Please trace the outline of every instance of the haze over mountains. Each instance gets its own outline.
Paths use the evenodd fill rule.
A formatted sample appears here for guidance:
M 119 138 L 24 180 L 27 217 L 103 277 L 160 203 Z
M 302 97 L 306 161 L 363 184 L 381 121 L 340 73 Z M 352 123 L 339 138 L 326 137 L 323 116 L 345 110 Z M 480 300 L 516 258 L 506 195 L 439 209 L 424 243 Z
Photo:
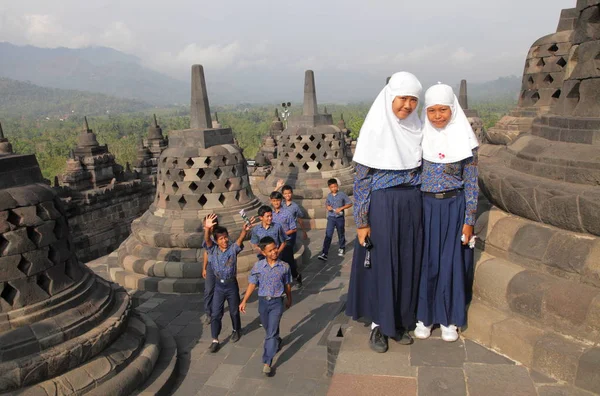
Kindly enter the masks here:
M 31 46 L 18 46 L 0 41 L 0 79 L 0 96 L 6 96 L 0 103 L 0 109 L 6 112 L 8 104 L 6 97 L 10 92 L 12 100 L 11 109 L 18 107 L 19 100 L 29 103 L 36 100 L 53 101 L 68 101 L 68 96 L 92 103 L 96 99 L 99 107 L 106 108 L 110 98 L 100 96 L 94 99 L 79 92 L 72 93 L 48 90 L 44 87 L 93 92 L 132 100 L 122 102 L 114 101 L 109 110 L 113 111 L 117 103 L 133 111 L 153 106 L 187 105 L 189 101 L 189 82 L 173 78 L 145 67 L 137 57 L 107 47 L 91 47 L 78 49 L 60 48 L 39 48 Z M 211 70 L 205 70 L 211 103 L 217 104 L 298 102 L 302 99 L 303 75 L 291 76 L 283 70 L 251 79 L 238 74 L 226 80 L 221 76 L 211 78 Z M 371 101 L 385 82 L 385 76 L 381 76 L 380 81 L 356 72 L 316 72 L 317 89 L 320 103 L 331 102 L 343 103 L 350 102 Z M 511 76 L 484 83 L 469 83 L 469 93 L 471 101 L 486 101 L 515 99 L 520 87 L 520 78 Z M 287 89 L 280 84 L 273 84 L 273 81 L 286 81 Z M 6 79 L 31 82 L 27 84 L 10 82 Z M 435 83 L 424 81 L 424 86 Z M 35 84 L 41 87 L 36 93 Z M 459 82 L 447 82 L 455 86 Z

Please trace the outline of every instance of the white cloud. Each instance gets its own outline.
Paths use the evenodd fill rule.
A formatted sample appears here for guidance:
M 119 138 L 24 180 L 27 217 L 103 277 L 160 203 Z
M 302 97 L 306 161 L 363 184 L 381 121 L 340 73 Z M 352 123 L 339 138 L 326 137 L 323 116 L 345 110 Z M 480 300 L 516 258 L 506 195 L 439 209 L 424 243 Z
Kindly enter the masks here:
M 95 44 L 114 48 L 125 52 L 133 50 L 137 47 L 136 39 L 134 34 L 124 22 L 119 21 L 111 24 L 100 36 L 99 40 Z
M 460 65 L 465 64 L 470 62 L 474 59 L 475 55 L 474 53 L 467 51 L 464 47 L 460 47 L 450 55 L 450 61 L 456 65 Z

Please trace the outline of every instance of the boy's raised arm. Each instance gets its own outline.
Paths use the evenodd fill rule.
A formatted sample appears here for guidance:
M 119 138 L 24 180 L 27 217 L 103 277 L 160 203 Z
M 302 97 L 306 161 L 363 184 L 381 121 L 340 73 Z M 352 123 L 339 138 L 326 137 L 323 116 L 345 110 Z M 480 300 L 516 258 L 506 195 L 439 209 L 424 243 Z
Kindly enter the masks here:
M 212 239 L 211 238 L 212 231 L 217 221 L 217 215 L 215 214 L 209 214 L 206 218 L 204 224 L 204 239 L 205 243 L 208 248 L 212 247 L 213 243 Z

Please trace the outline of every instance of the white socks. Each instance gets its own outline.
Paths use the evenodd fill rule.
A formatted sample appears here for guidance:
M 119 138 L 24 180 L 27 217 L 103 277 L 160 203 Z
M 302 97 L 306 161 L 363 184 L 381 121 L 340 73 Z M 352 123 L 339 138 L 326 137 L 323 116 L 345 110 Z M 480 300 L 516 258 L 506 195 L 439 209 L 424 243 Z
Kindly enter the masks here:
M 372 322 L 371 326 L 371 330 L 372 330 L 379 326 L 379 325 L 374 322 Z

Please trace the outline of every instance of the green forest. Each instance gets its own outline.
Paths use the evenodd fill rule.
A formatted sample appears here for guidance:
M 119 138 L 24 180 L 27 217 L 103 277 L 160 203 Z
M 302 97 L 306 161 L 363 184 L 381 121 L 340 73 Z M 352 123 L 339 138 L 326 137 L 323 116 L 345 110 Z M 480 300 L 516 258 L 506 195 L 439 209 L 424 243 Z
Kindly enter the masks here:
M 35 153 L 42 169 L 43 175 L 50 180 L 64 171 L 69 151 L 76 146 L 77 136 L 83 129 L 83 113 L 78 112 L 61 121 L 58 117 L 49 118 L 41 116 L 11 116 L 3 112 L 1 121 L 6 138 L 10 139 L 16 152 L 24 154 Z M 183 108 L 150 109 L 124 114 L 111 114 L 93 115 L 88 117 L 89 126 L 96 133 L 101 144 L 107 144 L 111 153 L 115 155 L 118 162 L 124 166 L 127 162 L 131 163 L 136 159 L 137 143 L 146 133 L 148 127 L 152 121 L 152 114 L 156 113 L 159 123 L 166 135 L 169 130 L 189 128 L 189 108 Z M 256 154 L 274 116 L 275 105 L 244 105 L 215 107 L 212 111 L 217 111 L 220 123 L 225 127 L 231 127 L 242 148 L 247 159 L 253 159 Z M 348 127 L 355 138 L 359 132 L 370 105 L 366 103 L 344 105 L 326 104 L 327 111 L 333 115 L 334 123 L 338 121 L 342 113 Z M 491 102 L 472 102 L 470 108 L 478 110 L 487 129 L 493 125 L 517 103 L 513 100 L 508 99 Z M 320 104 L 320 110 L 324 111 L 324 106 Z

